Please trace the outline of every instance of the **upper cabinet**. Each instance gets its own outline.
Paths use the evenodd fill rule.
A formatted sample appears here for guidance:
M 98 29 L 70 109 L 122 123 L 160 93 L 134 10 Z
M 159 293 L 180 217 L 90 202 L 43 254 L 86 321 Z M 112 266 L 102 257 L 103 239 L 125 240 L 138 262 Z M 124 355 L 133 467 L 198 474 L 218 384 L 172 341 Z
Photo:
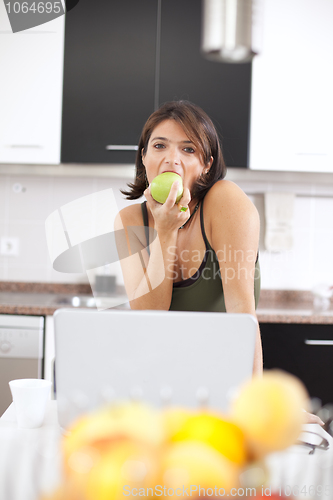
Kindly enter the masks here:
M 212 119 L 222 139 L 222 144 L 225 160 L 228 167 L 248 167 L 248 147 L 250 112 L 251 74 L 251 64 L 229 64 L 210 61 L 204 58 L 201 52 L 202 0 L 162 0 L 161 33 L 159 87 L 159 103 L 176 99 L 188 99 L 203 108 Z
M 227 64 L 206 60 L 201 53 L 202 0 L 97 0 L 82 0 L 65 15 L 38 27 L 12 34 L 4 5 L 0 1 L 0 64 L 2 76 L 0 80 L 0 163 L 32 164 L 85 163 L 134 163 L 140 133 L 147 118 L 161 104 L 169 100 L 187 99 L 201 106 L 212 118 L 221 136 L 227 167 L 247 167 L 262 170 L 333 172 L 333 69 L 333 2 L 329 0 L 264 0 L 262 53 L 250 64 Z
M 0 27 L 1 33 L 0 56 L 1 77 L 0 84 L 0 163 L 46 164 L 60 164 L 61 120 L 63 69 L 64 16 L 55 19 L 46 24 L 17 33 L 12 33 L 4 5 L 0 5 Z
M 333 172 L 333 91 L 333 28 L 333 2 L 326 0 L 307 1 L 301 0 L 265 0 L 264 9 L 263 40 L 262 54 L 254 59 L 253 64 L 250 165 L 250 169 L 326 172 Z
M 124 0 L 120 2 L 101 0 L 96 3 L 89 0 L 80 0 L 76 7 L 66 15 L 62 145 L 62 162 L 87 163 L 134 163 L 136 146 L 146 119 L 161 104 L 169 100 L 187 99 L 201 106 L 212 118 L 222 138 L 223 149 L 227 166 L 248 167 L 248 143 L 250 114 L 251 64 L 232 65 L 208 61 L 200 54 L 201 34 L 201 0 Z
M 125 0 L 119 1 L 101 0 L 97 2 L 89 0 L 82 0 L 66 15 L 63 110 L 62 147 L 62 162 L 87 163 L 134 163 L 135 151 L 142 127 L 147 118 L 154 110 L 157 10 L 157 0 Z

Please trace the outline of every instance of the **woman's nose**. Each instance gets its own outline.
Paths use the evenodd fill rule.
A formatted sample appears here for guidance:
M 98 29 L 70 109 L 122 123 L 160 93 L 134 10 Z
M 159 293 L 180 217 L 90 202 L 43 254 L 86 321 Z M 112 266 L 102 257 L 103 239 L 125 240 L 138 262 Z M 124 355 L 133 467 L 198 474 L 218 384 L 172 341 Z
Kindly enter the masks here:
M 167 163 L 179 164 L 180 162 L 180 156 L 179 152 L 177 148 L 168 148 L 167 153 L 165 159 Z

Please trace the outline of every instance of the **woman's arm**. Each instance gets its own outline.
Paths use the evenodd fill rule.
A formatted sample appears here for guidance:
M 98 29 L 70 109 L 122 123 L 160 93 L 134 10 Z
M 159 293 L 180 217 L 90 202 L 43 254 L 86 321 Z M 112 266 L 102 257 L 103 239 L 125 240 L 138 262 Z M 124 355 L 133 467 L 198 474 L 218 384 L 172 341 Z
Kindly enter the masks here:
M 254 295 L 255 263 L 257 256 L 259 241 L 260 224 L 258 212 L 250 200 L 238 186 L 229 181 L 220 181 L 211 188 L 205 199 L 205 228 L 207 225 L 207 236 L 218 258 L 223 286 L 225 302 L 227 312 L 238 313 L 248 313 L 256 317 Z M 253 374 L 261 374 L 263 369 L 262 350 L 260 333 L 258 324 L 253 370 Z
M 154 218 L 154 231 L 150 230 L 150 235 L 154 234 L 153 238 L 150 238 L 150 257 L 147 252 L 140 204 L 127 207 L 120 212 L 115 223 L 116 232 L 123 229 L 124 238 L 118 238 L 118 252 L 123 247 L 120 258 L 126 290 L 132 309 L 151 309 L 168 310 L 171 303 L 174 273 L 175 257 L 174 251 L 177 241 L 178 228 L 185 222 L 189 215 L 180 211 L 175 203 L 177 194 L 177 186 L 173 184 L 167 201 L 162 205 L 152 199 L 149 188 L 145 191 L 148 206 Z M 185 193 L 181 201 L 185 206 L 189 201 L 189 193 Z

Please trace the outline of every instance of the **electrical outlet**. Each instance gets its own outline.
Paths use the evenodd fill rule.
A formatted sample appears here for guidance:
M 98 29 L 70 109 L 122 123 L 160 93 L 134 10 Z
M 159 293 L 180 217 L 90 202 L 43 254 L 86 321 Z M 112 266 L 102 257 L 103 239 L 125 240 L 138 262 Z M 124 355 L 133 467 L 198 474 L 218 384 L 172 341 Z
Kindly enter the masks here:
M 0 242 L 0 255 L 7 256 L 18 256 L 19 254 L 19 238 L 15 237 L 1 237 Z

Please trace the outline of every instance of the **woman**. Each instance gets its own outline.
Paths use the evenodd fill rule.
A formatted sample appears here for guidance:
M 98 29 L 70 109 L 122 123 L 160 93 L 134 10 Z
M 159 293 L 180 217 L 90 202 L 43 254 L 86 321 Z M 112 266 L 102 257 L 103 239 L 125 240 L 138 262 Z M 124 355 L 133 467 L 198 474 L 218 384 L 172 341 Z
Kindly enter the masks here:
M 217 133 L 211 120 L 202 109 L 187 101 L 174 101 L 165 104 L 151 115 L 143 128 L 136 161 L 136 179 L 123 194 L 129 199 L 136 199 L 145 194 L 146 202 L 129 206 L 122 210 L 116 224 L 116 229 L 125 228 L 129 244 L 135 240 L 140 251 L 136 258 L 122 260 L 125 285 L 132 309 L 189 310 L 214 311 L 255 314 L 255 308 L 259 297 L 260 281 L 258 250 L 260 224 L 256 208 L 240 188 L 232 182 L 224 180 L 226 170 Z M 178 183 L 173 184 L 166 202 L 162 205 L 152 198 L 149 185 L 156 176 L 169 170 L 180 175 L 184 186 L 183 195 L 178 205 L 176 202 Z M 262 370 L 262 352 L 259 328 L 258 327 L 254 364 L 254 373 L 260 374 Z M 133 228 L 145 228 L 150 228 L 143 233 Z

